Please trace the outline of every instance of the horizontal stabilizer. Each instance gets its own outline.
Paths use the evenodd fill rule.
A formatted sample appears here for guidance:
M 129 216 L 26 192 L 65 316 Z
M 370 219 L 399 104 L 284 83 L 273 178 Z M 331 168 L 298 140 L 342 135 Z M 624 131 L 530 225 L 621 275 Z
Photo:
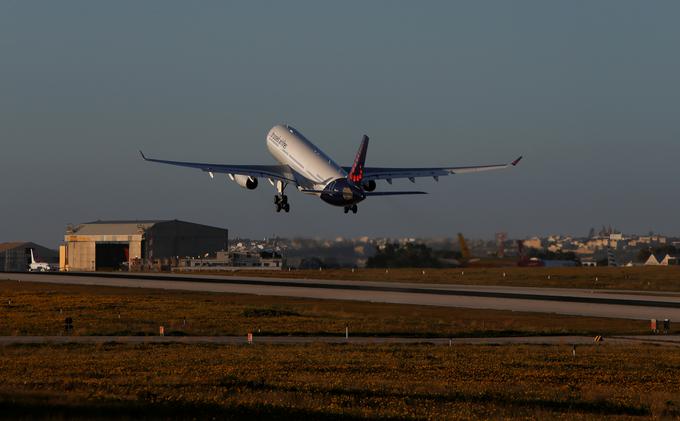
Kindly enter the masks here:
M 427 192 L 419 191 L 394 191 L 392 192 L 365 192 L 363 193 L 367 196 L 381 196 L 402 195 L 411 195 L 424 194 L 428 194 Z

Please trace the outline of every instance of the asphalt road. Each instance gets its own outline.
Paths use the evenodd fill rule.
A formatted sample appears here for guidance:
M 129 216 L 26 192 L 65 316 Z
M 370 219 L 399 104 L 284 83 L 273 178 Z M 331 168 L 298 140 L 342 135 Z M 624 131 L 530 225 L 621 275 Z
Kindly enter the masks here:
M 632 291 L 606 291 L 575 289 L 426 284 L 378 282 L 269 278 L 172 274 L 40 273 L 0 273 L 0 279 L 10 279 L 46 283 L 91 285 L 248 294 L 390 303 L 503 310 L 631 319 L 663 319 L 680 320 L 680 295 L 675 293 L 637 294 Z
M 490 345 L 521 344 L 546 345 L 591 345 L 595 343 L 593 337 L 581 336 L 547 336 L 525 337 L 469 338 L 414 338 L 392 337 L 328 337 L 256 336 L 252 339 L 254 344 L 303 344 L 318 343 L 341 344 L 411 344 L 426 343 L 436 345 L 452 345 L 467 344 Z M 0 346 L 24 344 L 65 344 L 69 343 L 90 344 L 112 343 L 129 344 L 175 343 L 186 344 L 215 344 L 232 345 L 247 344 L 247 338 L 243 336 L 186 336 L 182 337 L 162 336 L 0 336 Z M 664 336 L 627 336 L 604 338 L 603 343 L 622 345 L 642 343 L 671 346 L 680 346 L 680 336 L 674 335 Z

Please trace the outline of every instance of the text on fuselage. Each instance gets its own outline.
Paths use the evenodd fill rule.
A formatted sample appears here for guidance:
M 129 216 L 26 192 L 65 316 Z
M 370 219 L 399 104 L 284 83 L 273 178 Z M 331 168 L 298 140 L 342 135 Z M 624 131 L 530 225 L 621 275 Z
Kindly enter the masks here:
M 275 132 L 271 132 L 269 137 L 272 142 L 273 142 L 282 148 L 282 149 L 286 149 L 287 145 L 286 141 L 277 134 Z

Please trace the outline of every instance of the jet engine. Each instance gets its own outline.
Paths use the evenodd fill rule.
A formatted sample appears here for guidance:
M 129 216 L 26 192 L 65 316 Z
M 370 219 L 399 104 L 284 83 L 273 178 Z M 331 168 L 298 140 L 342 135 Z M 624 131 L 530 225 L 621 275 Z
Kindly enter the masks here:
M 242 175 L 230 175 L 230 178 L 240 186 L 249 190 L 254 190 L 258 185 L 258 179 L 254 177 Z
M 363 189 L 366 191 L 370 192 L 375 190 L 376 188 L 376 182 L 373 180 L 367 180 L 369 181 L 364 181 L 362 184 Z

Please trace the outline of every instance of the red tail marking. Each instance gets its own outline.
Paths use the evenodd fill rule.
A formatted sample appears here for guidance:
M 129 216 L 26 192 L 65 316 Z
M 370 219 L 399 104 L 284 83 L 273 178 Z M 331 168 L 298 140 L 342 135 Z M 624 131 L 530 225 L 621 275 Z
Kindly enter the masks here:
M 359 183 L 363 180 L 365 159 L 366 159 L 367 149 L 369 139 L 368 136 L 364 135 L 360 146 L 356 156 L 352 167 L 348 175 L 349 180 L 355 183 Z

